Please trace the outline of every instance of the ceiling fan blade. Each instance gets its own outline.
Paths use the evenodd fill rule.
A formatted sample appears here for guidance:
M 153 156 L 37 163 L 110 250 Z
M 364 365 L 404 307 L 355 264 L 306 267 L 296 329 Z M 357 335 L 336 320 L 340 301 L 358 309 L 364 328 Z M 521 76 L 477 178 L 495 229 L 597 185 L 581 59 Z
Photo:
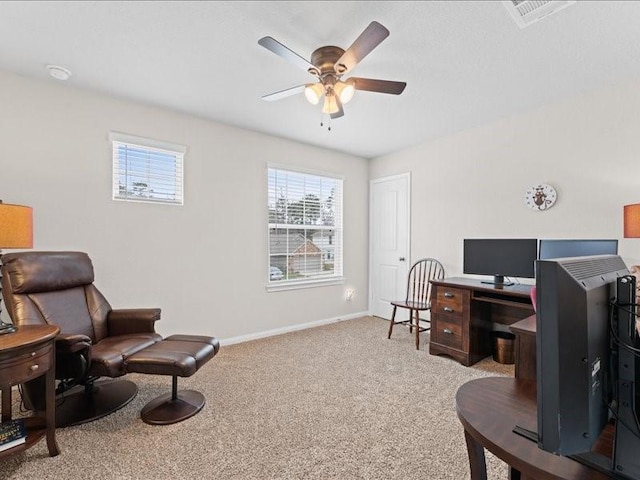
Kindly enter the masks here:
M 313 74 L 317 70 L 315 66 L 308 61 L 291 50 L 276 40 L 269 36 L 261 38 L 257 43 L 294 65 L 304 70 Z
M 354 83 L 355 89 L 381 93 L 400 95 L 406 87 L 406 82 L 402 82 L 363 78 L 350 77 L 350 78 Z
M 335 64 L 334 68 L 338 74 L 342 74 L 352 69 L 365 57 L 385 39 L 389 36 L 389 30 L 377 22 L 373 21 L 367 27 L 338 60 Z
M 264 100 L 269 101 L 273 101 L 288 97 L 296 94 L 303 93 L 306 85 L 298 85 L 300 86 L 293 87 L 260 97 Z
M 330 114 L 330 118 L 333 119 L 339 118 L 343 116 L 344 114 L 343 106 L 341 101 L 338 95 L 334 96 L 336 104 L 339 110 L 337 112 Z

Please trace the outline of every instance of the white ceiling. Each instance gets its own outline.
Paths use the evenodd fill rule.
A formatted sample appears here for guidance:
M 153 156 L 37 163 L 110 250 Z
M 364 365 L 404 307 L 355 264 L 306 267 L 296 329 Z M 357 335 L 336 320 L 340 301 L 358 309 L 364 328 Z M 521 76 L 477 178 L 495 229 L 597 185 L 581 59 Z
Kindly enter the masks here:
M 97 91 L 190 113 L 231 125 L 370 158 L 392 152 L 567 97 L 609 85 L 640 79 L 640 1 L 582 1 L 521 31 L 500 1 L 454 2 L 351 1 L 259 2 L 107 2 L 4 2 L 0 2 L 0 69 L 53 82 L 44 68 L 48 64 L 58 64 L 73 71 L 68 86 Z M 263 95 L 312 81 L 313 77 L 257 44 L 259 38 L 270 35 L 306 59 L 319 46 L 336 45 L 346 49 L 373 19 L 390 29 L 390 36 L 353 70 L 353 76 L 407 81 L 407 89 L 399 96 L 360 91 L 345 108 L 345 116 L 332 122 L 332 131 L 320 127 L 320 109 L 298 95 L 274 102 L 262 101 Z

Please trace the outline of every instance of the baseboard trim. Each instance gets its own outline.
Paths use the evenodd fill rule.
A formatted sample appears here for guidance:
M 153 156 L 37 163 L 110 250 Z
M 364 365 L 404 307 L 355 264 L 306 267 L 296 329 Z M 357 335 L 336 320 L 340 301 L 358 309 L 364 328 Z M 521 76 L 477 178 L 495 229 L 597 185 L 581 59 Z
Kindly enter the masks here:
M 368 311 L 365 311 L 332 318 L 326 319 L 274 329 L 225 339 L 220 339 L 220 345 L 225 346 L 249 341 L 288 333 L 338 322 L 359 318 L 370 315 Z

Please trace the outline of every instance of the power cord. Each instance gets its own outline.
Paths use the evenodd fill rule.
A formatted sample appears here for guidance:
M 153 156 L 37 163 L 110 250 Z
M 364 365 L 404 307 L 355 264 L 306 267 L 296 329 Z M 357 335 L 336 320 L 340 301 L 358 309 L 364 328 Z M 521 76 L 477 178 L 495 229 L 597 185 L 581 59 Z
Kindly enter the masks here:
M 615 316 L 614 314 L 615 310 L 625 312 L 635 318 L 637 313 L 632 309 L 638 307 L 637 303 L 622 304 L 613 299 L 609 304 L 609 325 L 611 336 L 615 345 L 622 347 L 629 351 L 633 356 L 640 357 L 640 348 L 628 344 L 621 340 L 618 335 L 614 323 Z M 616 409 L 612 404 L 616 402 L 607 403 L 603 401 L 603 405 L 607 408 L 614 420 L 624 426 L 631 434 L 640 439 L 640 435 L 638 432 L 637 425 L 632 427 L 623 421 L 618 415 L 616 403 Z M 613 387 L 615 391 L 614 397 L 617 398 L 618 394 L 618 378 L 616 378 Z
M 634 316 L 636 315 L 634 311 L 623 307 L 638 307 L 638 304 L 634 303 L 626 304 L 620 304 L 615 301 L 610 302 L 611 309 L 610 307 L 609 321 L 609 325 L 611 334 L 615 344 L 624 348 L 631 352 L 636 356 L 640 356 L 640 348 L 634 346 L 626 343 L 620 339 L 614 327 L 614 308 L 618 308 L 617 309 Z

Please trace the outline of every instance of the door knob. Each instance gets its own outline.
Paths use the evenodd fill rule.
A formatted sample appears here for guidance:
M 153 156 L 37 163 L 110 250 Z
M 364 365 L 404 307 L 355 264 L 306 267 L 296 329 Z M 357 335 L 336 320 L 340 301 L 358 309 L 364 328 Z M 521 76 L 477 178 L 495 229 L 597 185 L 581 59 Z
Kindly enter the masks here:
M 400 262 L 404 262 L 405 261 L 405 257 L 400 257 L 399 260 Z

